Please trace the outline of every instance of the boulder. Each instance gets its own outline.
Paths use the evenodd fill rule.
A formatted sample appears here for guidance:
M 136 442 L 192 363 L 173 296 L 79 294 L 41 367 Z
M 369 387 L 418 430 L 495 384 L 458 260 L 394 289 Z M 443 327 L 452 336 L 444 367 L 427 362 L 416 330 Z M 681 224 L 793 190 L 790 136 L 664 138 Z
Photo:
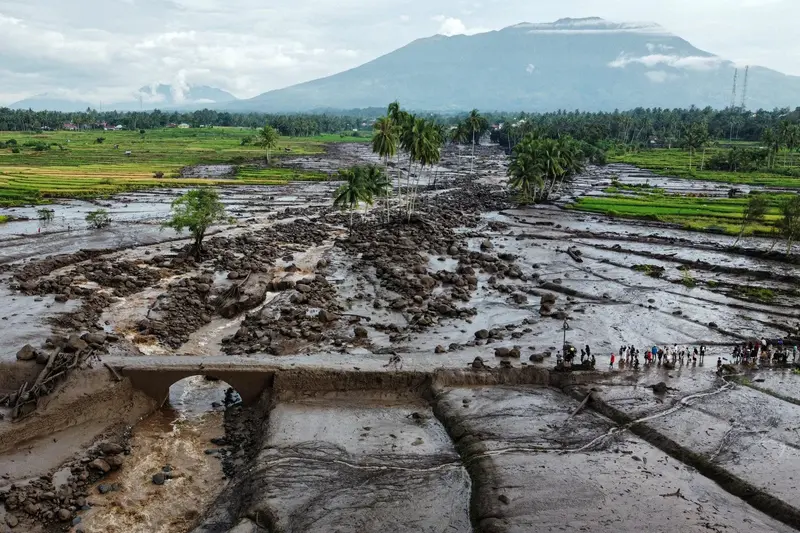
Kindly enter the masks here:
M 72 516 L 72 513 L 68 509 L 62 508 L 58 510 L 58 516 L 59 520 L 63 522 L 71 520 Z
M 124 452 L 124 448 L 120 445 L 112 442 L 104 441 L 99 444 L 98 447 L 99 450 L 106 455 L 113 455 L 120 454 Z
M 103 459 L 95 459 L 94 461 L 90 462 L 88 466 L 92 469 L 105 473 L 109 472 L 111 470 L 111 466 Z
M 438 354 L 446 353 L 447 351 L 447 350 L 444 346 L 440 345 L 437 345 L 435 349 L 435 353 Z
M 88 348 L 87 342 L 82 339 L 76 334 L 69 335 L 69 337 L 64 348 L 68 352 L 78 352 L 84 350 Z
M 511 349 L 506 347 L 499 347 L 495 349 L 495 357 L 509 357 L 510 355 Z
M 493 249 L 493 245 L 490 239 L 484 239 L 481 243 L 480 247 L 482 251 L 483 250 L 489 250 Z
M 354 327 L 354 335 L 356 339 L 366 339 L 368 336 L 368 331 L 362 326 L 358 326 Z
M 485 339 L 489 338 L 489 331 L 485 329 L 482 329 L 477 331 L 474 335 L 476 339 Z
M 37 359 L 37 351 L 29 344 L 24 345 L 16 354 L 17 360 L 25 361 Z
M 483 359 L 480 357 L 476 357 L 473 361 L 471 365 L 473 369 L 484 369 L 485 365 Z
M 255 276 L 251 276 L 245 284 L 239 288 L 239 298 L 230 297 L 222 301 L 218 308 L 219 314 L 224 318 L 233 318 L 241 313 L 254 308 L 264 302 L 270 284 Z
M 652 386 L 652 389 L 655 394 L 659 394 L 661 395 L 666 394 L 668 388 L 665 382 L 660 382 Z
M 99 331 L 100 332 L 95 332 L 84 334 L 81 338 L 85 341 L 90 344 L 103 345 L 106 341 L 106 333 Z
M 153 475 L 152 478 L 152 483 L 156 485 L 164 485 L 164 484 L 166 480 L 167 479 L 165 474 L 161 472 L 158 473 Z

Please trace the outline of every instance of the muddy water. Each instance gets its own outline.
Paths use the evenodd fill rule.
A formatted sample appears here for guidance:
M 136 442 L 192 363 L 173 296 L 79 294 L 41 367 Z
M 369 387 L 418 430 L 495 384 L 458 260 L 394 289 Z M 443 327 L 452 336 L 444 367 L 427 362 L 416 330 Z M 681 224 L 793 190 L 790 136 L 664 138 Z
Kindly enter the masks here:
M 82 515 L 82 524 L 86 533 L 177 533 L 192 530 L 208 506 L 226 485 L 220 461 L 215 454 L 207 454 L 206 450 L 217 448 L 209 440 L 223 435 L 223 411 L 211 407 L 212 402 L 222 403 L 227 385 L 221 382 L 213 382 L 197 376 L 177 382 L 171 389 L 169 404 L 135 426 L 131 442 L 132 451 L 122 468 L 107 479 L 102 480 L 102 484 L 118 484 L 118 490 L 101 495 L 97 486 L 88 500 L 93 509 Z M 173 477 L 160 486 L 153 484 L 151 477 L 167 468 Z

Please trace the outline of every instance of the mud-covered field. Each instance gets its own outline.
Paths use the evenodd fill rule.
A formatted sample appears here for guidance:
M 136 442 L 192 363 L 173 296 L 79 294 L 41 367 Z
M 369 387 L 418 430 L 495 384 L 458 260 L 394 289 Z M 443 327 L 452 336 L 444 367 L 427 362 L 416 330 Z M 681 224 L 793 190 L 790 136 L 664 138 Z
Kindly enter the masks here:
M 409 218 L 393 196 L 389 225 L 383 204 L 356 215 L 354 227 L 329 204 L 336 182 L 222 189 L 221 195 L 235 223 L 213 229 L 200 262 L 193 258 L 187 238 L 159 228 L 179 190 L 132 193 L 99 202 L 67 201 L 55 205 L 55 221 L 40 229 L 37 222 L 11 222 L 0 227 L 1 313 L 0 395 L 9 407 L 0 409 L 0 527 L 23 531 L 363 532 L 368 531 L 789 531 L 800 525 L 794 471 L 800 388 L 791 369 L 768 365 L 753 369 L 732 365 L 718 376 L 717 361 L 728 364 L 733 345 L 753 339 L 796 339 L 800 318 L 797 259 L 770 252 L 771 242 L 752 237 L 734 251 L 731 237 L 690 232 L 663 224 L 612 219 L 561 208 L 571 197 L 602 192 L 614 174 L 621 183 L 638 184 L 644 176 L 631 167 L 590 168 L 556 204 L 519 209 L 504 187 L 505 155 L 493 147 L 480 147 L 472 177 L 466 152 L 448 152 L 439 167 L 421 177 L 419 211 Z M 707 346 L 708 354 L 697 365 L 609 369 L 609 356 L 621 346 Z M 341 144 L 328 154 L 284 159 L 282 165 L 326 172 L 357 162 L 378 162 L 365 145 Z M 578 346 L 589 345 L 598 362 L 592 371 L 554 371 L 564 338 Z M 724 186 L 647 175 L 646 180 L 673 191 L 721 192 Z M 99 203 L 110 210 L 115 221 L 108 230 L 86 231 L 82 218 Z M 202 379 L 233 368 L 247 370 L 236 384 Z M 170 409 L 152 412 L 166 398 L 153 383 L 165 381 Z M 264 390 L 256 402 L 249 402 L 253 382 Z

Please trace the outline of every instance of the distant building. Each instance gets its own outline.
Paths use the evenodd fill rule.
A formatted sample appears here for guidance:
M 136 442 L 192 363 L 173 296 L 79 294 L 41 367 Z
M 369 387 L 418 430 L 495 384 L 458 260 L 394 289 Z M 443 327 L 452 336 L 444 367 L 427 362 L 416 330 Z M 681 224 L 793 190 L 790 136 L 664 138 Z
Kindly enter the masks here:
M 182 123 L 177 126 L 180 129 L 187 129 L 191 127 L 189 124 L 185 123 Z
M 173 123 L 169 123 L 165 126 L 168 128 L 177 128 L 178 126 L 177 124 Z
M 69 131 L 76 131 L 80 128 L 78 126 L 72 123 L 64 123 L 62 127 L 62 129 Z

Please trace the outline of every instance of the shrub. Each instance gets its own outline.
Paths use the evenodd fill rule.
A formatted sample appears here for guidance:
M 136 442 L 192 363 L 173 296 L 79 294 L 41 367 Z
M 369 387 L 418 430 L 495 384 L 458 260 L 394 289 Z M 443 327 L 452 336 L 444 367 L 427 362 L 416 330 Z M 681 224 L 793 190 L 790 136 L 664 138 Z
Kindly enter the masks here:
M 95 142 L 98 144 L 102 144 L 105 140 L 105 138 L 103 137 L 98 137 Z
M 8 146 L 17 146 L 17 142 L 16 140 L 12 138 L 5 142 L 5 145 Z
M 164 176 L 164 172 L 160 171 L 156 171 L 153 173 L 153 177 L 157 179 L 162 179 Z
M 46 151 L 50 150 L 50 146 L 49 144 L 41 143 L 37 143 L 33 148 L 33 150 L 39 152 Z
M 111 222 L 111 217 L 109 213 L 106 209 L 98 209 L 87 214 L 85 219 L 90 228 L 95 229 L 101 229 L 107 227 Z
M 18 154 L 20 153 L 20 149 L 16 147 L 15 147 L 11 150 L 13 154 Z
M 54 216 L 54 210 L 47 208 L 41 208 L 36 210 L 38 219 L 44 222 L 49 222 L 53 220 Z

